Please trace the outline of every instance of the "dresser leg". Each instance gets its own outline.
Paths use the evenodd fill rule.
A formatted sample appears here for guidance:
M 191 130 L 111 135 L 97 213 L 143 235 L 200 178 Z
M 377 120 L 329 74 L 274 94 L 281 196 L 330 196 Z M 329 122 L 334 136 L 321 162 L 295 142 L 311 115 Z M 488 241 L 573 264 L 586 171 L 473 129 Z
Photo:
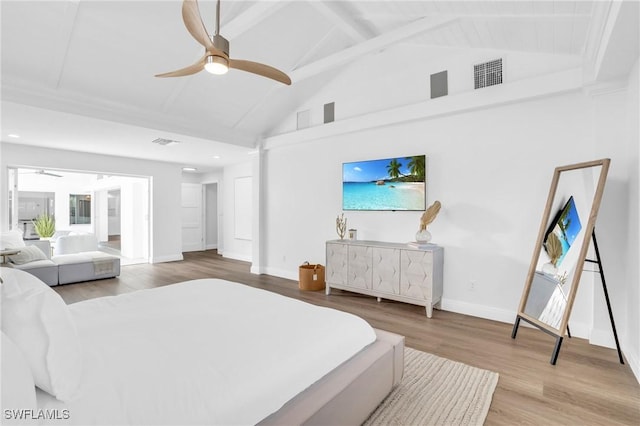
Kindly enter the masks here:
M 329 285 L 326 285 L 325 290 L 326 295 L 330 295 L 330 293 L 331 289 Z
M 425 307 L 426 310 L 426 314 L 428 318 L 432 318 L 433 308 L 431 304 L 429 304 Z

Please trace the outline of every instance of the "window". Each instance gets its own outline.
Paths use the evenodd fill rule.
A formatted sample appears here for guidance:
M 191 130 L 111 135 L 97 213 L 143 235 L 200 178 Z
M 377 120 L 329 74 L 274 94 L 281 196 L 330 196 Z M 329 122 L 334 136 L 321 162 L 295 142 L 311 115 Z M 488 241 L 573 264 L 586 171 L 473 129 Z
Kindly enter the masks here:
M 91 224 L 91 195 L 81 194 L 70 194 L 69 199 L 70 204 L 69 207 L 69 223 L 73 225 L 74 224 Z

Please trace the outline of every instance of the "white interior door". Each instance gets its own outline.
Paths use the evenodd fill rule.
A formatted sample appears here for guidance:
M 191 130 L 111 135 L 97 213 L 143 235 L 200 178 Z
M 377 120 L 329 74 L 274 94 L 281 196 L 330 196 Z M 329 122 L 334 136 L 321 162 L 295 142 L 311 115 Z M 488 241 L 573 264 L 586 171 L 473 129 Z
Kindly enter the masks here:
M 203 221 L 202 219 L 203 205 L 203 188 L 202 184 L 183 183 L 182 186 L 181 208 L 182 212 L 182 251 L 184 252 L 204 250 Z
M 205 228 L 204 232 L 205 236 L 205 248 L 208 250 L 218 248 L 218 240 L 219 236 L 218 227 L 218 183 L 210 183 L 204 185 L 205 191 L 205 198 L 204 203 L 205 207 L 204 211 L 205 223 Z

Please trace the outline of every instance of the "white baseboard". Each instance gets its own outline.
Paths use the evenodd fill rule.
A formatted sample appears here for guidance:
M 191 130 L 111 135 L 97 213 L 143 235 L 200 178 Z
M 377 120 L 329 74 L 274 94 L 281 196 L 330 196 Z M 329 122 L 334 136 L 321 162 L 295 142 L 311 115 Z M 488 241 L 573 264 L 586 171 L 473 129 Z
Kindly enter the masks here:
M 640 356 L 635 352 L 630 350 L 626 350 L 624 343 L 623 346 L 623 353 L 626 359 L 626 360 L 635 376 L 637 381 L 640 383 Z
M 294 272 L 283 269 L 271 267 L 264 267 L 266 268 L 261 268 L 263 273 L 274 276 L 291 280 L 298 281 L 299 279 L 298 271 Z
M 207 250 L 217 249 L 218 247 L 218 245 L 216 244 L 207 244 L 205 247 L 206 251 Z
M 517 315 L 517 309 L 509 310 L 481 305 L 456 300 L 446 299 L 442 299 L 441 305 L 441 309 L 448 311 L 495 321 L 512 324 L 514 323 Z M 589 327 L 585 324 L 570 321 L 569 324 L 572 336 L 587 339 L 589 338 Z M 520 326 L 530 326 L 525 322 L 521 322 Z
M 457 313 L 510 324 L 514 323 L 517 313 L 517 309 L 510 310 L 475 304 L 467 302 L 449 299 L 444 298 L 441 302 L 441 309 L 443 310 Z M 613 348 L 615 348 L 615 342 L 612 334 L 610 330 L 590 330 L 590 326 L 584 323 L 570 321 L 569 324 L 572 336 L 580 338 L 588 339 L 591 344 Z M 298 272 L 272 267 L 252 267 L 251 273 L 262 274 L 262 273 L 295 281 L 299 279 Z M 624 354 L 639 382 L 640 382 L 640 358 L 637 353 L 626 350 Z M 521 322 L 521 326 L 530 326 L 525 322 Z
M 441 309 L 448 311 L 481 318 L 507 323 L 514 323 L 517 314 L 516 310 L 507 310 L 481 305 L 455 300 L 443 298 L 441 302 Z
M 160 263 L 176 261 L 181 261 L 184 259 L 182 253 L 178 254 L 172 255 L 159 256 L 155 257 L 152 258 L 150 263 Z
M 247 254 L 230 252 L 231 251 L 225 251 L 222 254 L 223 257 L 232 259 L 250 262 L 252 261 L 252 256 Z
M 590 332 L 589 338 L 589 343 L 595 345 L 616 349 L 615 340 L 613 335 L 613 331 L 611 329 L 605 330 L 595 329 Z

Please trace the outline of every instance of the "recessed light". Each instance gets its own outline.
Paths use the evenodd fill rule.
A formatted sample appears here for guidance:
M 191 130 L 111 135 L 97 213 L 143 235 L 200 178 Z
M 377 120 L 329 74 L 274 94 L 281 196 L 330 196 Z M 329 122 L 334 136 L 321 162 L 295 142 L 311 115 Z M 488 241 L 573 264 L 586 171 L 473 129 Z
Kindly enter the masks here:
M 192 172 L 197 171 L 197 168 L 191 167 L 184 167 L 183 166 L 182 171 Z
M 213 158 L 214 159 L 219 159 L 222 157 L 218 155 L 214 155 Z
M 19 138 L 21 137 L 17 134 L 8 134 L 8 137 L 15 138 Z

